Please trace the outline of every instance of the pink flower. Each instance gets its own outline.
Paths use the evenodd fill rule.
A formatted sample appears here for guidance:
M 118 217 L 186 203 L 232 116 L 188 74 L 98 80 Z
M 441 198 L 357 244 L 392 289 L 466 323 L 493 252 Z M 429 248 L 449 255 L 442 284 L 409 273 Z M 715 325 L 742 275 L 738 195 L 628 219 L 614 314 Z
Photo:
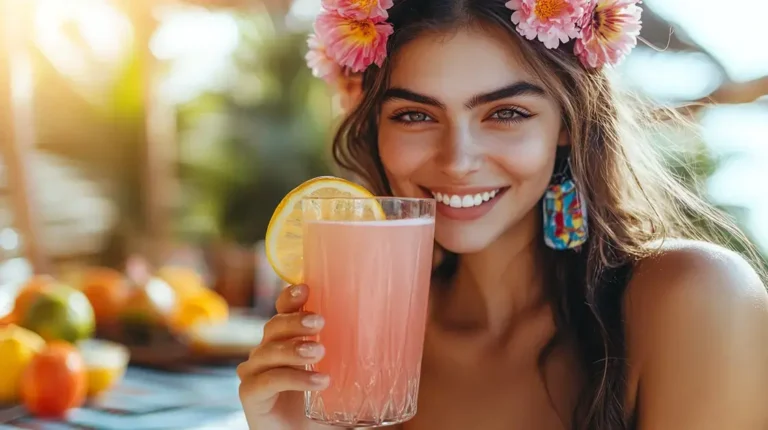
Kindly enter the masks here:
M 305 57 L 308 66 L 312 71 L 313 76 L 320 78 L 329 83 L 335 82 L 341 74 L 341 68 L 333 59 L 328 56 L 325 46 L 315 34 L 311 34 L 307 42 L 309 49 Z
M 582 23 L 582 38 L 575 43 L 574 52 L 585 67 L 598 68 L 606 64 L 614 65 L 618 63 L 636 46 L 641 27 L 641 16 L 642 10 L 638 5 L 640 0 L 596 0 L 590 12 L 586 14 Z
M 322 0 L 322 4 L 323 8 L 329 11 L 335 11 L 340 15 L 358 20 L 369 19 L 386 20 L 388 16 L 387 10 L 393 6 L 393 0 Z
M 363 71 L 372 64 L 382 65 L 386 57 L 386 46 L 388 37 L 394 32 L 391 24 L 371 19 L 358 20 L 342 16 L 334 12 L 323 12 L 316 18 L 315 29 L 318 36 L 325 44 L 327 53 L 336 63 L 354 73 Z
M 511 18 L 512 22 L 517 25 L 517 31 L 529 40 L 537 38 L 549 49 L 556 49 L 560 44 L 579 37 L 579 30 L 577 26 L 586 11 L 589 0 L 510 0 L 506 3 L 506 7 L 514 11 Z

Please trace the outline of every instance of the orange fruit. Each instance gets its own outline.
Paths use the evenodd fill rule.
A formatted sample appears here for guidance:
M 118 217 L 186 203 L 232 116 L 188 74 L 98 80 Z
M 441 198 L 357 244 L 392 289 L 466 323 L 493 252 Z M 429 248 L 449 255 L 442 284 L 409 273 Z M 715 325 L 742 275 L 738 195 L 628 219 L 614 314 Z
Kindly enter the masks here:
M 205 289 L 196 295 L 182 300 L 174 319 L 175 321 L 174 326 L 182 330 L 187 330 L 202 322 L 207 324 L 224 322 L 228 319 L 229 313 L 229 307 L 225 299 L 211 290 Z
M 107 268 L 93 268 L 86 271 L 83 275 L 81 285 L 81 289 L 92 305 L 97 323 L 108 323 L 112 322 L 129 297 L 130 291 L 130 286 L 124 276 L 119 272 L 115 270 Z
M 306 197 L 323 198 L 367 198 L 374 197 L 370 191 L 359 185 L 337 177 L 324 176 L 309 180 L 301 184 L 286 195 L 276 208 L 268 226 L 265 239 L 266 247 L 266 255 L 270 264 L 280 278 L 291 284 L 302 283 L 303 261 L 303 222 L 302 199 Z M 361 205 L 360 210 L 368 213 L 372 219 L 385 219 L 385 215 L 383 210 L 375 200 L 373 205 Z
M 56 282 L 54 278 L 48 275 L 36 275 L 29 279 L 21 289 L 15 300 L 13 312 L 13 317 L 15 321 L 21 321 L 30 306 L 40 295 L 43 292 L 50 289 Z
M 15 317 L 14 319 L 12 312 L 0 317 L 0 327 L 12 324 L 15 322 Z
M 179 297 L 187 297 L 196 295 L 203 291 L 208 290 L 201 276 L 194 270 L 190 268 L 178 266 L 164 266 L 158 272 L 156 276 L 169 284 Z
M 65 342 L 55 341 L 50 343 L 39 353 L 33 358 L 23 373 L 21 387 L 21 397 L 24 405 L 34 416 L 50 418 L 61 418 L 71 409 L 81 406 L 86 398 L 87 388 L 87 379 L 86 368 L 82 357 L 74 346 Z
M 141 343 L 148 339 L 152 332 L 158 328 L 171 327 L 176 313 L 179 307 L 179 298 L 175 291 L 164 281 L 158 278 L 151 278 L 145 284 L 134 286 L 128 299 L 118 314 L 117 319 L 125 336 L 130 339 L 130 343 Z
M 151 278 L 146 284 L 134 287 L 120 314 L 129 314 L 133 313 L 145 315 L 147 319 L 153 320 L 159 324 L 166 324 L 178 309 L 178 297 L 174 290 L 165 282 L 158 278 Z

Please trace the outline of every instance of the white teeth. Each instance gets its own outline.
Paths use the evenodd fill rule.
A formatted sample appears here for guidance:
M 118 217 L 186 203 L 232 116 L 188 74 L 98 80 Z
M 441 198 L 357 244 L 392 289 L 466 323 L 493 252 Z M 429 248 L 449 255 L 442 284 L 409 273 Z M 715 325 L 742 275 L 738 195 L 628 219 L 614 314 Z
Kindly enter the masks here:
M 495 190 L 469 195 L 453 195 L 436 192 L 432 192 L 432 194 L 437 201 L 454 208 L 466 208 L 478 206 L 494 198 L 498 194 L 499 190 Z

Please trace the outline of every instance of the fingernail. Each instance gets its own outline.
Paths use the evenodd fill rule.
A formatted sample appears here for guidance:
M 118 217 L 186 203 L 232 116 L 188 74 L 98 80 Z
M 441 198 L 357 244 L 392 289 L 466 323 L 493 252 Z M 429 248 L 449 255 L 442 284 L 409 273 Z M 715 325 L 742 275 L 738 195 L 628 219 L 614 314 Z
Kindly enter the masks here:
M 324 348 L 321 344 L 315 343 L 305 343 L 297 346 L 297 353 L 303 357 L 312 358 L 322 355 Z
M 301 285 L 296 285 L 292 286 L 289 292 L 290 295 L 295 298 L 300 296 L 302 294 L 303 290 L 303 286 Z
M 310 376 L 310 379 L 312 383 L 318 386 L 326 386 L 329 382 L 329 376 L 324 374 L 314 374 Z
M 324 318 L 319 315 L 314 314 L 312 315 L 308 315 L 303 318 L 301 322 L 304 327 L 318 329 L 323 327 L 324 323 Z

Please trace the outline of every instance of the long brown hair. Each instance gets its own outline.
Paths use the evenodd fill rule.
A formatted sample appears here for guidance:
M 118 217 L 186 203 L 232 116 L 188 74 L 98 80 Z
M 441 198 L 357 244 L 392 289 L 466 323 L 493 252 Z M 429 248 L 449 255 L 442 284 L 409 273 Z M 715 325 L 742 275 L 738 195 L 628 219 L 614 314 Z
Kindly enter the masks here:
M 407 43 L 427 31 L 448 31 L 465 26 L 502 29 L 519 48 L 528 68 L 542 81 L 561 106 L 563 123 L 570 135 L 570 157 L 572 174 L 581 188 L 589 213 L 589 242 L 578 252 L 548 252 L 552 274 L 546 283 L 547 295 L 554 310 L 557 333 L 541 354 L 540 365 L 554 346 L 563 339 L 573 339 L 587 381 L 572 419 L 574 430 L 619 430 L 633 427 L 624 403 L 626 393 L 625 336 L 622 314 L 622 298 L 632 264 L 658 251 L 659 246 L 649 246 L 669 238 L 720 239 L 702 236 L 702 231 L 719 232 L 725 237 L 743 242 L 742 249 L 752 249 L 743 235 L 716 210 L 699 198 L 670 174 L 646 138 L 656 119 L 642 114 L 616 92 L 606 71 L 585 69 L 573 54 L 571 43 L 554 50 L 546 49 L 542 43 L 526 41 L 516 33 L 504 0 L 396 0 L 389 19 L 395 30 L 387 46 L 390 59 Z M 375 192 L 385 195 L 391 194 L 380 160 L 377 143 L 379 106 L 387 86 L 392 62 L 388 59 L 380 69 L 372 65 L 364 74 L 362 100 L 342 123 L 333 143 L 333 154 L 338 165 L 365 181 Z M 457 260 L 450 257 L 440 270 L 450 274 Z M 701 223 L 711 227 L 702 230 Z

